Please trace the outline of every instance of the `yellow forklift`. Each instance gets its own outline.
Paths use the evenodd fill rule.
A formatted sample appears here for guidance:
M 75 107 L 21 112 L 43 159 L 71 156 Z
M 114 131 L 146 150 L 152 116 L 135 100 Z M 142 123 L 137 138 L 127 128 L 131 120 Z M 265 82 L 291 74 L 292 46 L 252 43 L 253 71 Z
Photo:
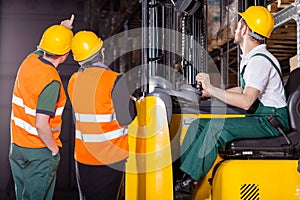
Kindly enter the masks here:
M 203 2 L 195 1 L 173 1 L 162 9 L 162 2 L 142 0 L 143 15 L 142 46 L 142 66 L 133 74 L 139 74 L 140 84 L 136 103 L 137 109 L 137 117 L 129 127 L 129 135 L 130 155 L 126 166 L 125 189 L 125 200 L 174 200 L 173 185 L 176 174 L 180 145 L 191 122 L 198 118 L 215 118 L 244 117 L 244 110 L 225 104 L 216 99 L 201 99 L 201 92 L 195 83 L 194 77 L 198 71 L 205 71 L 212 74 L 217 74 L 218 70 L 213 61 L 206 52 L 207 38 L 205 38 L 205 28 L 207 24 L 200 20 L 204 17 L 203 13 L 208 12 Z M 288 98 L 288 104 L 291 132 L 274 138 L 246 139 L 228 142 L 225 149 L 219 149 L 219 155 L 210 171 L 199 184 L 193 195 L 193 200 L 293 200 L 300 199 L 300 173 L 297 171 L 300 145 L 300 67 L 291 73 L 285 87 Z M 167 22 L 171 23 L 175 14 L 165 10 L 175 6 L 176 10 L 188 10 L 180 20 L 182 28 L 180 32 L 161 27 L 164 23 L 158 24 L 159 13 L 169 13 L 165 17 Z M 171 59 L 166 59 L 178 54 L 181 56 L 182 74 L 174 71 Z M 192 24 L 192 35 L 185 34 L 189 31 L 184 29 L 186 23 Z M 183 83 L 177 84 L 176 77 L 180 76 Z M 165 46 L 160 46 L 157 42 L 162 42 Z M 202 70 L 193 66 L 202 66 Z M 173 38 L 181 38 L 174 42 Z M 181 45 L 175 46 L 179 40 Z M 162 35 L 163 40 L 157 36 Z

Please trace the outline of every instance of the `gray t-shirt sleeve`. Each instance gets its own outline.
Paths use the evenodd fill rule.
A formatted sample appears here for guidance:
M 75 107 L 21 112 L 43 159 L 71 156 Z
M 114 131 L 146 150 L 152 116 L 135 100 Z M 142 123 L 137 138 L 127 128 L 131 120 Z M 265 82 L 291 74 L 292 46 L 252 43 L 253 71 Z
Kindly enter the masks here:
M 119 125 L 124 126 L 126 126 L 130 124 L 134 119 L 136 115 L 136 110 L 135 103 L 130 97 L 131 95 L 129 91 L 127 86 L 126 79 L 122 76 L 118 76 L 115 82 L 114 89 L 113 87 L 112 94 L 112 98 L 116 115 Z

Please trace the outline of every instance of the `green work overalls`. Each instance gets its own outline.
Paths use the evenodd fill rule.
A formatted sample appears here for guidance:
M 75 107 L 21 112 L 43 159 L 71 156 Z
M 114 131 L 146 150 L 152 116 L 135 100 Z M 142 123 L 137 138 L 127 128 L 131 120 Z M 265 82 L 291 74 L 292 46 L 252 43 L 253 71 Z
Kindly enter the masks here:
M 192 122 L 188 129 L 181 148 L 181 165 L 180 169 L 184 172 L 190 175 L 193 179 L 197 181 L 206 175 L 212 166 L 217 156 L 219 147 L 225 148 L 226 143 L 234 139 L 251 138 L 260 138 L 276 136 L 280 135 L 280 132 L 270 124 L 267 118 L 272 114 L 281 124 L 282 128 L 285 132 L 289 130 L 288 113 L 286 107 L 282 108 L 269 107 L 265 106 L 257 99 L 256 101 L 246 113 L 244 118 L 197 119 Z M 262 56 L 269 60 L 281 77 L 280 71 L 270 58 L 263 54 L 256 54 L 253 56 Z M 243 68 L 241 75 L 241 85 L 243 91 L 245 86 L 243 76 L 246 65 Z

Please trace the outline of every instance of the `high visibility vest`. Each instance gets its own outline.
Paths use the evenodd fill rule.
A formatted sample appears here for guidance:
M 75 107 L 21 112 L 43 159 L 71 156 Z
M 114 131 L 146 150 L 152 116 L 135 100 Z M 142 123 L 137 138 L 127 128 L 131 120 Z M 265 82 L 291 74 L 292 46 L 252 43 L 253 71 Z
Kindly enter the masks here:
M 116 119 L 112 98 L 112 92 L 116 78 L 119 74 L 110 70 L 98 67 L 90 67 L 81 72 L 74 73 L 69 81 L 68 92 L 73 108 L 76 121 L 75 142 L 75 160 L 83 164 L 98 165 L 110 164 L 128 158 L 128 140 L 127 127 L 121 127 Z
M 56 104 L 56 109 L 55 116 L 50 117 L 49 123 L 52 130 L 53 137 L 57 145 L 61 147 L 62 145 L 61 141 L 59 137 L 61 131 L 62 117 L 61 119 L 66 100 L 66 95 L 59 75 L 55 67 L 39 60 L 37 54 L 31 54 L 24 60 L 19 69 L 16 79 L 13 91 L 12 101 L 11 124 L 11 142 L 22 147 L 31 148 L 41 148 L 46 146 L 39 136 L 35 125 L 36 115 L 36 109 L 39 96 L 47 85 L 53 81 L 58 81 L 60 84 L 60 91 L 58 100 Z

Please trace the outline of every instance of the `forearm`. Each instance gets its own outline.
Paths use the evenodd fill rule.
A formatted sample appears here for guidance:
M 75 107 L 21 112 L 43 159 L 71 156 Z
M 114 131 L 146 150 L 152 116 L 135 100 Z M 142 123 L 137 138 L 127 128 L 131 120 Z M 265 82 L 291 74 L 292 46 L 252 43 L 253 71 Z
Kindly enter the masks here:
M 56 144 L 52 135 L 52 130 L 51 132 L 50 126 L 49 126 L 42 129 L 37 129 L 38 133 L 38 134 L 41 139 L 45 144 L 50 151 L 51 151 L 53 155 L 57 154 L 57 153 L 59 150 L 57 144 Z
M 225 91 L 237 93 L 242 93 L 242 91 L 241 87 L 232 87 L 234 88 L 230 88 Z
M 236 88 L 232 90 L 223 90 L 219 88 L 211 86 L 212 87 L 207 88 L 207 92 L 212 96 L 230 105 L 232 105 L 243 109 L 248 110 L 250 106 L 251 106 L 253 102 L 248 99 L 246 95 L 245 95 L 240 92 L 238 92 L 238 88 Z
M 219 88 L 217 88 L 210 84 L 210 82 L 209 75 L 205 73 L 200 73 L 196 75 L 196 79 L 197 83 L 202 84 L 202 86 L 206 93 L 207 93 L 211 96 L 215 97 L 228 104 L 247 110 L 250 108 L 257 98 L 259 94 L 259 90 L 253 87 L 248 87 L 246 86 L 243 93 L 239 86 L 228 90 L 224 90 Z
M 53 136 L 49 122 L 49 116 L 41 114 L 37 114 L 36 123 L 36 128 L 39 136 L 49 150 L 51 151 L 53 155 L 57 154 L 59 150 L 57 145 L 53 137 Z

